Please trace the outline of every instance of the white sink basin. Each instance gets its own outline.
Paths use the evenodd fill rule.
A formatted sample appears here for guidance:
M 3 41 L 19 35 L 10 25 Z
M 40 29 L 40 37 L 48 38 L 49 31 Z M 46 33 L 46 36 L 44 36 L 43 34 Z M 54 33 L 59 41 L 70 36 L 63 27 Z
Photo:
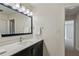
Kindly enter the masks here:
M 27 40 L 23 40 L 22 42 L 18 42 L 11 44 L 0 47 L 0 55 L 3 56 L 9 56 L 14 54 L 27 48 L 40 41 L 40 38 L 39 40 L 35 39 L 29 39 Z
M 30 40 L 25 40 L 23 41 L 18 43 L 19 46 L 25 46 L 30 44 L 34 41 Z

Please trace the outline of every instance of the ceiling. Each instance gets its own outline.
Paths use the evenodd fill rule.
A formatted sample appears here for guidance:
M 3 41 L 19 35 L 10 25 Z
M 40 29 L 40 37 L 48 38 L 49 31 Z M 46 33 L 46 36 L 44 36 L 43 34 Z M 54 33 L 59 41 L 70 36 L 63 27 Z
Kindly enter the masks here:
M 78 3 L 76 4 L 77 3 L 73 4 L 67 5 L 65 7 L 65 12 L 68 16 L 68 13 L 70 15 L 74 15 L 78 13 L 79 11 L 79 4 Z
M 72 6 L 76 7 L 74 6 L 79 6 L 79 3 L 61 3 L 61 6 L 62 4 L 65 8 L 69 9 L 68 8 L 74 7 Z
M 2 12 L 8 14 L 14 14 L 18 12 L 13 11 L 13 10 L 6 7 L 2 5 L 0 5 L 0 14 Z M 30 4 L 26 3 L 27 4 L 23 3 L 25 4 L 21 4 L 28 9 L 30 9 L 31 12 L 32 10 L 32 6 Z M 4 11 L 1 11 L 2 10 Z
M 31 3 L 31 4 L 34 8 L 37 7 L 44 6 L 42 5 L 47 6 L 47 5 L 50 6 L 55 5 L 59 5 L 65 7 L 66 14 L 72 14 L 70 15 L 75 14 L 78 12 L 79 12 L 79 3 Z
M 66 7 L 64 8 L 68 8 L 72 6 L 78 6 L 79 4 L 79 3 L 32 3 L 30 4 L 34 7 L 37 7 L 45 5 L 60 5 Z
M 28 4 L 27 3 L 23 4 L 24 6 L 32 10 L 33 8 L 43 6 L 44 5 L 45 6 L 50 5 L 48 6 L 56 5 L 60 5 L 64 7 L 65 7 L 66 14 L 70 14 L 71 15 L 75 14 L 79 12 L 79 3 L 34 3 Z M 8 12 L 6 13 L 8 13 L 12 10 L 8 10 L 9 9 L 5 10 L 7 9 L 5 8 L 0 6 L 0 10 L 2 8 L 6 11 Z M 74 7 L 74 8 L 73 9 L 73 7 Z

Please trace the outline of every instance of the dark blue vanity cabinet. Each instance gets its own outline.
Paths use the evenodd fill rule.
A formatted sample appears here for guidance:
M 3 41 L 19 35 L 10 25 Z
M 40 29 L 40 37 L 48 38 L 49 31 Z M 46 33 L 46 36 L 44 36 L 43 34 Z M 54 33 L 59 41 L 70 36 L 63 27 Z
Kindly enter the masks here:
M 43 56 L 43 41 L 44 40 L 40 41 L 33 45 L 19 52 L 18 52 L 12 56 Z

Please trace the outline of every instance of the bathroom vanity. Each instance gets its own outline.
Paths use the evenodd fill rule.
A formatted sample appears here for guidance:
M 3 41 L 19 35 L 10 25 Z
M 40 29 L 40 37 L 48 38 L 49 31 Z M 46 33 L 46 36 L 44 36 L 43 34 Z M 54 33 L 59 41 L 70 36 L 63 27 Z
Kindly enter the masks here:
M 26 40 L 22 42 L 18 42 L 11 44 L 0 47 L 0 49 L 1 51 L 2 49 L 2 53 L 0 50 L 0 53 L 1 56 L 43 56 L 43 40 L 41 39 L 28 39 L 30 40 Z
M 0 41 L 1 42 L 0 45 L 2 43 L 9 42 L 9 43 L 12 42 L 11 44 L 6 43 L 8 44 L 6 44 L 2 46 L 0 46 L 0 56 L 43 56 L 43 40 L 42 39 L 34 38 L 30 38 L 30 39 L 26 37 L 26 39 L 22 40 L 24 39 L 20 36 L 23 35 L 21 36 L 26 35 L 32 35 L 33 33 L 33 23 L 32 14 L 30 17 L 30 14 L 29 16 L 27 12 L 25 15 L 25 11 L 21 12 L 20 13 L 19 9 L 15 9 L 13 8 L 15 5 L 15 8 L 17 4 L 15 4 L 12 3 L 8 5 L 0 3 L 0 32 L 1 38 L 5 38 L 4 39 L 3 41 Z M 17 36 L 21 38 L 20 39 L 18 38 L 12 40 L 12 38 L 11 36 L 15 36 L 13 37 Z M 21 5 L 18 4 L 21 8 L 22 7 L 22 3 Z M 6 37 L 11 37 L 11 38 L 6 39 Z
M 40 41 L 32 45 L 27 48 L 23 49 L 23 50 L 14 54 L 13 56 L 43 56 L 43 41 L 44 40 Z

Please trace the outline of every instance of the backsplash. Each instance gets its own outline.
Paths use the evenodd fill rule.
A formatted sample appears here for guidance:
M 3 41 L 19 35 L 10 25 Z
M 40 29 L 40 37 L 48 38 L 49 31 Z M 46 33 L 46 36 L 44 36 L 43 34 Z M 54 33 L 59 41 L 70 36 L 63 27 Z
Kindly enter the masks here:
M 17 42 L 19 42 L 21 36 L 22 38 L 23 36 L 24 40 L 25 40 L 33 38 L 33 35 L 22 35 L 20 36 L 15 36 L 5 37 L 1 37 L 0 40 L 0 46 L 1 46 L 14 43 Z

